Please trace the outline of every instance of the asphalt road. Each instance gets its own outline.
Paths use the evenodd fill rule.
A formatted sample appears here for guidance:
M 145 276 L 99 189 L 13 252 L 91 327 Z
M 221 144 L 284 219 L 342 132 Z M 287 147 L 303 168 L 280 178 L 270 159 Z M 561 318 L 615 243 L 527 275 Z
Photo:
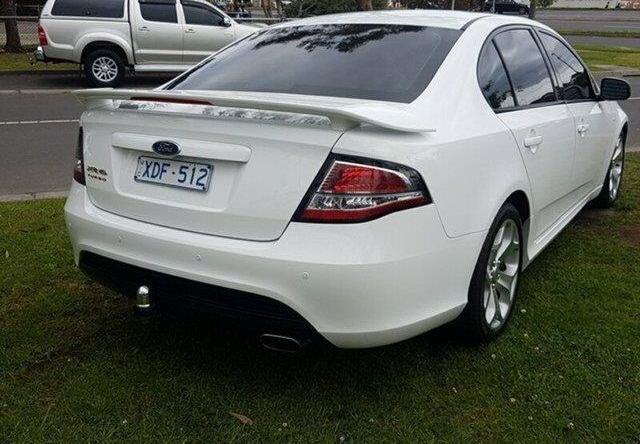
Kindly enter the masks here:
M 637 31 L 640 27 L 640 10 L 539 10 L 536 15 L 536 20 L 540 21 L 555 29 L 572 29 L 589 30 L 612 31 Z
M 66 191 L 70 185 L 74 154 L 78 128 L 78 121 L 82 108 L 68 92 L 50 92 L 53 90 L 43 90 L 33 93 L 0 93 L 0 196 Z M 634 91 L 635 99 L 621 103 L 629 117 L 632 126 L 627 146 L 640 149 L 640 77 L 628 77 Z M 146 78 L 140 86 L 153 87 L 162 84 L 167 79 L 157 78 Z M 0 77 L 0 90 L 4 89 L 2 82 L 7 79 Z

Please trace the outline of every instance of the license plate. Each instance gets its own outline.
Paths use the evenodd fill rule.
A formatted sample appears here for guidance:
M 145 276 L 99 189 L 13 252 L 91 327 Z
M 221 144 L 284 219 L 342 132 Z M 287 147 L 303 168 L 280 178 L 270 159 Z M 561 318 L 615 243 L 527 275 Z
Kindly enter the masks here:
M 136 181 L 147 182 L 196 190 L 201 191 L 207 191 L 213 171 L 213 165 L 196 163 L 142 156 L 138 158 L 138 162 L 134 178 Z

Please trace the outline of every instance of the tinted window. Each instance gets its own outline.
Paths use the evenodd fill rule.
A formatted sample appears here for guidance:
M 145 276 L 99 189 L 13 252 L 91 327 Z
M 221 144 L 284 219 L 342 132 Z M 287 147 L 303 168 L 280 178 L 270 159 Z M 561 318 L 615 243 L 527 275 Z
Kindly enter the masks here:
M 177 15 L 175 2 L 151 2 L 147 1 L 143 2 L 141 0 L 140 4 L 141 14 L 144 20 L 158 22 L 177 23 Z
M 183 4 L 183 8 L 185 16 L 185 20 L 187 24 L 198 25 L 219 26 L 223 26 L 223 17 L 217 14 L 211 10 L 204 7 L 187 4 Z
M 577 57 L 571 51 L 565 44 L 558 39 L 545 33 L 540 33 L 541 40 L 547 51 L 549 57 L 556 73 L 562 90 L 562 97 L 566 100 L 574 100 L 585 99 L 591 97 L 591 85 L 588 73 Z
M 515 106 L 512 89 L 503 64 L 493 43 L 489 43 L 484 47 L 480 57 L 478 67 L 478 78 L 480 86 L 485 97 L 491 106 L 495 109 L 507 108 Z
M 411 102 L 425 89 L 460 34 L 459 30 L 400 25 L 358 24 L 334 24 L 309 26 L 291 26 L 264 30 L 245 39 L 213 57 L 210 61 L 177 81 L 172 87 L 176 89 L 251 91 L 302 94 L 404 102 Z
M 494 39 L 498 49 L 502 55 L 514 87 L 518 106 L 523 106 L 555 101 L 556 99 L 549 73 L 541 53 L 531 33 L 527 30 L 513 30 L 500 33 Z
M 89 17 L 112 18 L 120 18 L 124 16 L 124 0 L 56 0 L 52 8 L 52 15 L 57 16 L 78 16 Z

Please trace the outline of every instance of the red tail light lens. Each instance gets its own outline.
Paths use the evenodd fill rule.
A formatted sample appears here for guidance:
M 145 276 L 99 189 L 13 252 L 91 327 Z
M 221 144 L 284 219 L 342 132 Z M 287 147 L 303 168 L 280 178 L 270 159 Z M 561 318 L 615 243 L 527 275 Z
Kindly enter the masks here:
M 79 130 L 76 149 L 75 160 L 75 164 L 74 168 L 73 175 L 74 180 L 80 184 L 85 185 L 84 159 L 83 158 L 83 130 L 80 126 Z
M 47 46 L 48 44 L 48 42 L 46 34 L 44 28 L 40 25 L 38 25 L 38 36 L 39 42 L 41 46 Z
M 325 165 L 296 213 L 294 220 L 304 222 L 347 223 L 362 222 L 378 218 L 396 211 L 429 204 L 431 200 L 427 189 L 420 175 L 415 170 L 401 165 L 367 159 L 342 156 L 332 156 Z

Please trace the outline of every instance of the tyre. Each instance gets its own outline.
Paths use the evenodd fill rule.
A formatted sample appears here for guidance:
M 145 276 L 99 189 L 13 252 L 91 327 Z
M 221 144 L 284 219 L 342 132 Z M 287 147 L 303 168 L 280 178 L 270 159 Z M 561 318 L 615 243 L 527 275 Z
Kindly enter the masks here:
M 593 207 L 606 208 L 612 207 L 619 195 L 624 170 L 625 148 L 625 137 L 622 133 L 617 140 L 603 185 L 601 192 L 592 202 Z
M 90 85 L 97 87 L 114 87 L 119 85 L 124 77 L 125 65 L 120 55 L 109 49 L 99 49 L 90 53 L 84 60 L 84 73 Z
M 522 223 L 517 209 L 511 204 L 507 203 L 500 210 L 490 228 L 480 253 L 472 278 L 469 289 L 467 305 L 461 316 L 460 320 L 465 333 L 471 340 L 483 342 L 490 341 L 498 337 L 504 330 L 514 310 L 516 296 L 522 261 Z

